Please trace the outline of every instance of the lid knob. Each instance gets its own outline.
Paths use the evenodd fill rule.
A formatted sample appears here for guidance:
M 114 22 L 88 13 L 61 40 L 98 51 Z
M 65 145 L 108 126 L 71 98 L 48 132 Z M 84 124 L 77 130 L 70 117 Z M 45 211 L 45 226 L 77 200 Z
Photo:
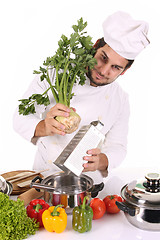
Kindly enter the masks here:
M 146 191 L 155 193 L 160 191 L 160 174 L 156 173 L 150 173 L 145 176 L 145 177 L 147 180 L 148 181 L 144 183 L 144 185 L 146 189 Z

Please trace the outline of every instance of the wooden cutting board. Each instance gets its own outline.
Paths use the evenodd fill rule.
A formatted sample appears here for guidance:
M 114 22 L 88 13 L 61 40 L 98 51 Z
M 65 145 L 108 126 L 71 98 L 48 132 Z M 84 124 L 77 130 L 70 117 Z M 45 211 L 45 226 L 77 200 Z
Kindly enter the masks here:
M 26 181 L 26 179 L 22 179 L 24 180 L 20 180 L 14 183 L 12 183 L 13 187 L 13 191 L 12 191 L 11 195 L 18 195 L 25 192 L 30 189 L 30 186 L 29 185 L 24 187 L 18 187 L 17 184 Z M 31 172 L 31 173 L 35 173 L 35 171 L 27 170 L 16 170 L 18 171 L 13 171 L 1 174 L 3 175 L 0 175 L 6 179 L 10 177 L 12 177 L 20 173 Z M 35 178 L 35 176 L 31 176 L 32 177 L 28 177 L 27 180 L 31 180 Z M 36 176 L 39 175 L 42 179 L 43 177 L 43 175 L 41 174 L 37 174 Z

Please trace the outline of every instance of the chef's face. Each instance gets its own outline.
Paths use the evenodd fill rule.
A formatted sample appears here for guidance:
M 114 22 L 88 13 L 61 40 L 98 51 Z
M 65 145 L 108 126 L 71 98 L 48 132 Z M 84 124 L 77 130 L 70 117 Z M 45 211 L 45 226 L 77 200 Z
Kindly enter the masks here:
M 94 57 L 96 58 L 97 62 L 93 69 L 89 70 L 89 74 L 88 75 L 90 79 L 90 84 L 93 86 L 101 86 L 112 83 L 125 69 L 126 65 L 128 64 L 128 60 L 122 57 L 118 54 L 110 47 L 106 44 L 102 47 L 97 49 L 97 51 Z

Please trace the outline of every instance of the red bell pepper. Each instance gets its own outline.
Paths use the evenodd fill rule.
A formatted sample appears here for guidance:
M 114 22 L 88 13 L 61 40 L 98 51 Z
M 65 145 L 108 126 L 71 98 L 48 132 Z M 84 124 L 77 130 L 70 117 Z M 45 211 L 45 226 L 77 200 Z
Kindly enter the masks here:
M 39 227 L 43 227 L 42 216 L 43 212 L 50 207 L 49 204 L 47 204 L 44 200 L 40 199 L 35 199 L 31 201 L 27 207 L 27 215 L 31 218 L 35 219 L 37 223 L 38 221 L 39 223 Z

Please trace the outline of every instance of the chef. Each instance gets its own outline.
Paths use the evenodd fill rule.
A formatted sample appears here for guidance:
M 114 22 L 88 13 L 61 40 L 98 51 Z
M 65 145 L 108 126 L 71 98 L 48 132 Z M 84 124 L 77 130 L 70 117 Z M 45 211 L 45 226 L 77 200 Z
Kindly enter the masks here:
M 84 157 L 83 172 L 91 177 L 95 182 L 99 182 L 104 177 L 114 168 L 120 165 L 126 155 L 129 114 L 129 107 L 128 94 L 126 94 L 115 80 L 127 70 L 132 64 L 137 55 L 150 43 L 147 37 L 148 29 L 148 25 L 145 21 L 134 20 L 129 14 L 119 11 L 108 17 L 103 24 L 103 28 L 104 36 L 96 42 L 95 47 L 96 51 L 95 56 L 97 63 L 93 69 L 89 70 L 86 76 L 86 81 L 84 86 L 75 84 L 73 88 L 74 96 L 71 100 L 71 105 L 81 117 L 80 127 L 89 124 L 93 121 L 100 120 L 104 125 L 101 131 L 105 136 L 105 140 L 101 149 L 97 148 L 93 149 L 89 149 Z M 69 116 L 70 109 L 62 104 L 56 104 L 51 92 L 48 92 L 50 103 L 47 107 L 36 105 L 36 113 L 25 116 L 19 114 L 17 109 L 14 115 L 14 129 L 23 137 L 37 146 L 37 151 L 34 162 L 33 170 L 49 169 L 45 176 L 52 174 L 60 170 L 55 166 L 54 162 L 77 132 L 70 134 L 65 134 L 64 129 L 64 125 L 55 120 L 55 116 Z M 39 75 L 37 75 L 22 98 L 27 98 L 34 93 L 42 93 L 49 87 L 45 81 L 41 81 Z

